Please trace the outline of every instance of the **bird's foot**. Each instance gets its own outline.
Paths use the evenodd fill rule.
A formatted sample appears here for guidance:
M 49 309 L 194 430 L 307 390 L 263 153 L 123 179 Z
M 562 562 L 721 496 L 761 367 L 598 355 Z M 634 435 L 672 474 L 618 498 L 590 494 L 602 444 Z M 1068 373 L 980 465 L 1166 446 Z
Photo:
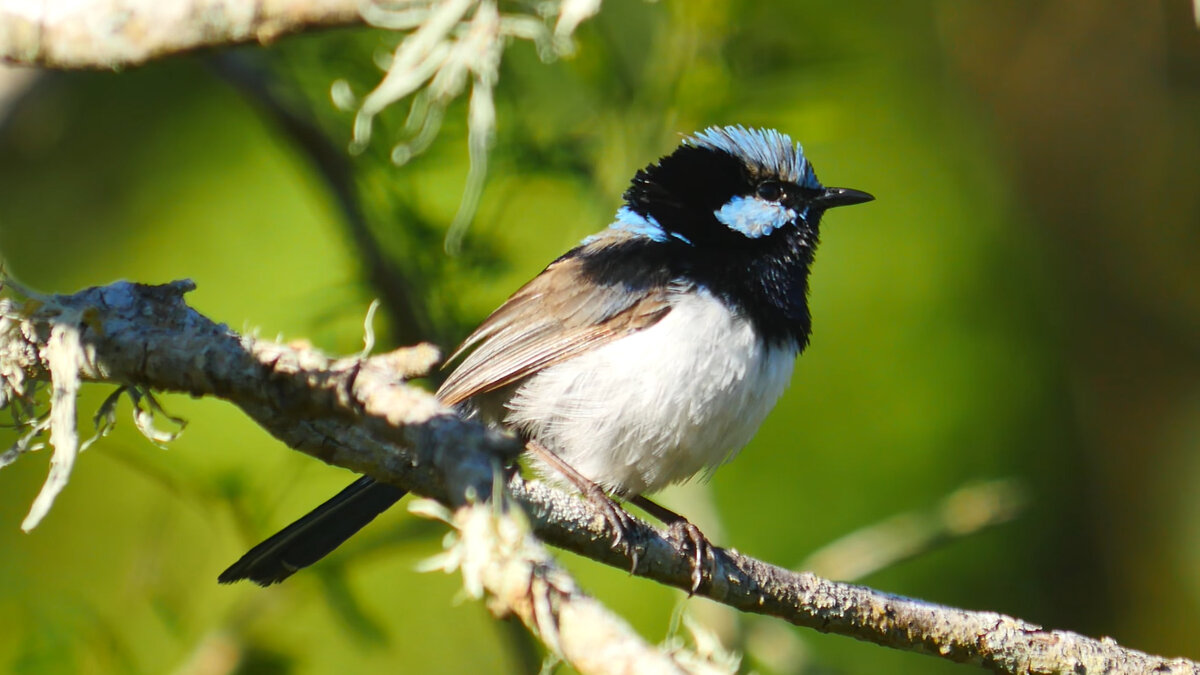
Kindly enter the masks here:
M 680 548 L 689 554 L 691 565 L 691 586 L 688 595 L 694 595 L 699 589 L 702 582 L 706 561 L 710 561 L 710 568 L 715 574 L 715 548 L 697 526 L 681 515 L 643 496 L 637 496 L 630 501 L 668 526 L 668 538 Z
M 668 537 L 681 548 L 688 552 L 691 565 L 691 586 L 688 595 L 693 595 L 699 591 L 703 578 L 706 561 L 710 565 L 709 570 L 713 569 L 711 565 L 715 562 L 714 546 L 696 525 L 685 519 L 681 518 L 668 524 Z
M 630 574 L 635 573 L 638 565 L 638 550 L 633 541 L 633 537 L 635 530 L 635 518 L 626 511 L 623 507 L 610 497 L 598 485 L 592 484 L 583 491 L 585 496 L 600 512 L 614 533 L 612 548 L 627 555 L 631 561 Z
M 627 512 L 598 485 L 580 473 L 559 457 L 536 441 L 531 440 L 526 443 L 529 451 L 557 471 L 580 491 L 586 499 L 596 507 L 612 529 L 614 533 L 612 548 L 626 555 L 631 561 L 630 573 L 635 573 L 638 565 L 638 550 L 631 537 L 635 531 L 635 518 Z

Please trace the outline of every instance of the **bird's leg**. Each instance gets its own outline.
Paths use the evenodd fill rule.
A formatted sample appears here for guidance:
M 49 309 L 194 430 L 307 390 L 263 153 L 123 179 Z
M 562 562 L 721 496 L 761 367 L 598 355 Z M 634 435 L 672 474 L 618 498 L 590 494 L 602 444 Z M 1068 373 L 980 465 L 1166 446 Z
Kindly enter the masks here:
M 561 458 L 537 442 L 530 439 L 526 444 L 531 453 L 557 471 L 581 492 L 601 513 L 614 531 L 613 549 L 622 550 L 632 559 L 630 573 L 636 572 L 638 561 L 638 552 L 632 541 L 634 518 L 600 488 L 597 484 L 580 473 Z
M 670 537 L 686 549 L 691 549 L 692 574 L 691 578 L 692 584 L 689 594 L 695 594 L 699 589 L 703 576 L 703 565 L 707 559 L 715 562 L 714 547 L 698 527 L 681 515 L 654 502 L 643 496 L 636 496 L 629 501 L 668 526 Z

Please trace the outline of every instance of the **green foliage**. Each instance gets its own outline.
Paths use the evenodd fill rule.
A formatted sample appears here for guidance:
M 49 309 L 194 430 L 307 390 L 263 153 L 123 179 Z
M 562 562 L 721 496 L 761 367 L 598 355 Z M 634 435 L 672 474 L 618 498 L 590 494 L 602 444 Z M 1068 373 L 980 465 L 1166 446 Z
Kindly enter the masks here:
M 716 502 L 722 543 L 785 566 L 849 531 L 934 502 L 969 481 L 1013 476 L 1026 483 L 1034 506 L 1022 519 L 888 569 L 864 581 L 891 592 L 1008 613 L 1084 632 L 1110 634 L 1136 648 L 1198 656 L 1192 627 L 1199 618 L 1193 495 L 1197 428 L 1196 295 L 1194 180 L 1196 157 L 1163 143 L 1122 144 L 1127 156 L 1071 163 L 1090 146 L 1055 114 L 1093 100 L 1125 100 L 1124 82 L 1165 81 L 1137 110 L 1175 120 L 1175 138 L 1198 139 L 1196 103 L 1133 43 L 1090 43 L 1068 57 L 1042 44 L 1046 76 L 1010 65 L 1027 25 L 1086 33 L 1071 17 L 933 3 L 613 1 L 579 30 L 576 56 L 545 64 L 525 42 L 506 51 L 496 94 L 498 122 L 484 197 L 458 257 L 443 252 L 443 237 L 458 208 L 468 166 L 464 101 L 450 106 L 438 141 L 402 168 L 389 162 L 406 110 L 390 108 L 377 119 L 372 143 L 352 161 L 352 189 L 374 248 L 403 282 L 422 324 L 407 325 L 393 312 L 381 349 L 403 336 L 433 340 L 447 349 L 504 297 L 584 236 L 607 224 L 632 173 L 675 145 L 679 134 L 722 122 L 772 126 L 802 140 L 824 183 L 870 190 L 878 202 L 829 214 L 813 279 L 814 338 L 784 399 L 751 445 L 706 488 L 692 486 L 667 496 L 670 503 Z M 438 530 L 395 510 L 320 567 L 272 589 L 216 587 L 215 575 L 247 546 L 307 510 L 351 478 L 282 448 L 224 403 L 164 396 L 166 410 L 189 419 L 188 431 L 165 452 L 151 446 L 128 423 L 80 457 L 74 478 L 44 523 L 29 536 L 17 530 L 46 468 L 34 455 L 0 472 L 0 613 L 9 629 L 0 641 L 0 670 L 19 672 L 165 672 L 227 647 L 242 656 L 242 672 L 268 673 L 517 671 L 529 665 L 529 648 L 473 603 L 456 604 L 457 579 L 412 572 L 415 563 L 438 550 Z M 202 63 L 201 56 L 124 73 L 48 75 L 0 127 L 0 250 L 14 275 L 39 291 L 67 291 L 124 277 L 150 283 L 191 276 L 197 309 L 238 329 L 310 341 L 335 353 L 357 352 L 370 298 L 368 255 L 308 152 Z M 242 50 L 237 58 L 267 61 L 276 99 L 313 122 L 338 149 L 348 146 L 353 115 L 329 104 L 329 86 L 342 78 L 361 96 L 380 79 L 371 57 L 392 48 L 396 35 L 356 29 L 290 38 L 267 50 Z M 930 659 L 793 630 L 794 672 L 966 672 Z M 677 595 L 642 580 L 565 555 L 584 585 L 652 640 L 664 638 Z M 1090 205 L 1122 187 L 1109 170 L 1134 183 L 1161 176 L 1153 221 Z M 1128 59 L 1107 85 L 1064 76 L 1115 57 Z M 1120 33 L 1129 10 L 1096 6 L 1095 20 Z M 780 667 L 764 653 L 745 660 L 768 673 Z M 108 393 L 95 389 L 80 404 L 89 415 Z M 1197 65 L 1194 39 L 1171 58 Z M 1086 214 L 1087 235 L 1070 229 L 1072 214 Z M 1178 625 L 1151 618 L 1169 603 Z M 728 634 L 747 639 L 755 620 Z

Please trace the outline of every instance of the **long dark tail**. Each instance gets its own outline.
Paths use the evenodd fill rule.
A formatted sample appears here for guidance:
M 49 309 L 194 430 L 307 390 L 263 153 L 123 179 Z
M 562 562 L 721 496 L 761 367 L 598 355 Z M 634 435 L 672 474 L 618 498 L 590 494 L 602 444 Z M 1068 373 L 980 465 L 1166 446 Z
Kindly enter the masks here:
M 298 570 L 311 565 L 330 553 L 377 516 L 404 496 L 406 491 L 390 484 L 380 483 L 369 477 L 362 477 L 298 520 L 254 547 L 221 574 L 217 580 L 224 585 L 246 579 L 265 587 L 282 581 Z

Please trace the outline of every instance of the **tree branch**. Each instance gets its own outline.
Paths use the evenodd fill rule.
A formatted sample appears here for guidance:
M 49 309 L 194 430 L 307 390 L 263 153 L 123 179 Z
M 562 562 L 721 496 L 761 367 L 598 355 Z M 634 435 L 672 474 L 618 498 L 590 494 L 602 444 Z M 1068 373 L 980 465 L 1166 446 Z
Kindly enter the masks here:
M 467 589 L 478 597 L 486 591 L 493 614 L 519 617 L 551 650 L 586 673 L 672 674 L 714 672 L 702 658 L 684 651 L 667 654 L 644 642 L 628 624 L 581 591 L 530 533 L 527 521 L 489 503 L 500 461 L 509 461 L 522 446 L 511 438 L 459 418 L 425 391 L 405 384 L 406 379 L 423 376 L 439 357 L 433 346 L 421 345 L 373 357 L 330 359 L 305 344 L 282 345 L 236 334 L 196 313 L 183 302 L 183 294 L 195 288 L 189 280 L 158 287 L 120 282 L 70 296 L 31 296 L 24 304 L 0 299 L 0 404 L 29 405 L 37 384 L 49 380 L 54 391 L 48 425 L 55 451 L 51 476 L 38 501 L 38 519 L 65 483 L 79 443 L 61 453 L 57 438 L 64 433 L 74 434 L 74 400 L 79 380 L 117 383 L 140 399 L 149 397 L 148 388 L 218 396 L 235 403 L 280 440 L 317 458 L 394 482 L 455 507 L 434 513 L 458 530 L 458 540 L 438 561 L 442 569 L 462 569 Z M 24 451 L 19 440 L 0 463 L 9 463 Z M 114 395 L 105 403 L 98 418 L 110 416 Z
M 86 2 L 0 2 L 0 62 L 64 69 L 116 69 L 141 65 L 156 58 L 207 48 L 251 42 L 268 43 L 283 35 L 312 29 L 362 25 L 358 0 L 187 0 L 166 3 L 159 0 L 90 0 Z
M 428 393 L 404 383 L 428 369 L 437 358 L 433 347 L 420 346 L 372 357 L 331 359 L 305 345 L 283 345 L 238 335 L 193 311 L 182 298 L 194 286 L 185 280 L 158 287 L 122 282 L 69 295 L 0 300 L 0 402 L 39 420 L 28 402 L 31 392 L 63 370 L 54 357 L 53 336 L 77 332 L 74 368 L 82 380 L 114 383 L 140 391 L 155 389 L 218 396 L 234 403 L 286 444 L 327 462 L 367 474 L 460 509 L 490 496 L 496 462 L 509 461 L 520 448 L 513 440 L 455 416 Z M 1200 673 L 1198 664 L 1184 659 L 1169 660 L 1122 647 L 1110 639 L 1096 640 L 1065 631 L 1053 631 L 1004 615 L 950 608 L 783 569 L 730 550 L 717 549 L 698 594 L 744 611 L 775 616 L 801 626 L 1010 673 Z M 604 519 L 587 501 L 515 475 L 508 478 L 508 491 L 529 515 L 533 530 L 542 541 L 627 570 L 633 560 L 615 549 Z M 639 522 L 632 537 L 638 548 L 637 574 L 684 590 L 691 586 L 688 552 L 654 528 Z M 11 462 L 22 448 L 15 447 L 2 457 Z

